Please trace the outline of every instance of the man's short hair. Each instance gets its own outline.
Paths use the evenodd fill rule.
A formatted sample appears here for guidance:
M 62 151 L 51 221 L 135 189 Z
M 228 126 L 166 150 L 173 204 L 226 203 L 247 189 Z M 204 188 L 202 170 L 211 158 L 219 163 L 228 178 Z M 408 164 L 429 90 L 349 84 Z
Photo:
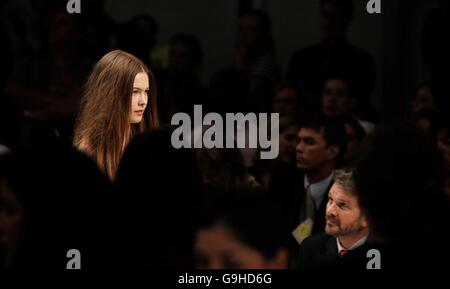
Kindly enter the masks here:
M 354 169 L 352 168 L 343 168 L 335 170 L 334 179 L 334 183 L 339 185 L 347 192 L 353 195 L 357 195 L 355 193 L 355 184 L 353 175 L 354 173 Z
M 312 129 L 317 132 L 321 133 L 324 139 L 327 146 L 336 145 L 339 147 L 339 153 L 336 158 L 336 162 L 339 162 L 342 158 L 346 151 L 348 137 L 347 136 L 344 125 L 336 118 L 328 117 L 320 115 L 309 117 L 302 121 L 301 128 Z

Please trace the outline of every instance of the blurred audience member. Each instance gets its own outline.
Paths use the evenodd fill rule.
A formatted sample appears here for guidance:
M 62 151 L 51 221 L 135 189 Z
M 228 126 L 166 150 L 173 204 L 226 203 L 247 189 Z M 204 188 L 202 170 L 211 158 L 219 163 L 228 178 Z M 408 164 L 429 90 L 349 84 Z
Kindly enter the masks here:
M 23 61 L 12 75 L 6 87 L 6 93 L 21 111 L 21 145 L 26 146 L 40 145 L 44 146 L 55 139 L 60 138 L 70 143 L 72 135 L 72 129 L 81 96 L 81 88 L 89 68 L 89 63 L 83 60 L 83 55 L 81 54 L 82 24 L 77 16 L 71 15 L 64 11 L 58 11 L 51 18 L 46 37 L 46 45 Z
M 304 101 L 300 91 L 296 84 L 289 82 L 282 82 L 276 88 L 272 103 L 272 112 L 280 114 L 280 117 L 291 117 L 296 118 L 302 115 L 304 111 Z
M 255 192 L 250 188 L 242 187 L 221 194 L 227 198 L 217 200 L 209 203 L 201 225 L 196 233 L 195 244 L 196 264 L 197 268 L 214 269 L 280 269 L 287 268 L 288 262 L 288 253 L 286 247 L 288 233 L 285 229 L 285 224 L 278 207 L 264 199 L 259 192 Z M 219 195 L 215 192 L 210 195 Z
M 325 233 L 323 233 L 308 237 L 301 245 L 298 263 L 297 266 L 301 268 L 330 268 L 337 267 L 342 269 L 348 267 L 361 271 L 366 269 L 367 259 L 366 255 L 368 250 L 365 243 L 369 234 L 369 224 L 364 212 L 361 208 L 355 189 L 352 169 L 340 169 L 335 171 L 334 183 L 329 192 L 329 198 L 326 209 L 326 220 Z
M 297 51 L 293 56 L 290 62 L 287 72 L 287 78 L 297 82 L 305 91 L 307 98 L 309 108 L 318 108 L 320 101 L 320 95 L 322 91 L 323 84 L 327 75 L 336 73 L 347 75 L 355 84 L 354 90 L 358 100 L 359 110 L 363 112 L 363 117 L 370 118 L 370 99 L 371 93 L 375 86 L 375 66 L 373 58 L 367 53 L 357 48 L 348 42 L 346 34 L 353 17 L 354 7 L 352 0 L 321 0 L 320 3 L 321 26 L 323 39 L 319 44 L 307 47 Z
M 247 104 L 244 100 L 248 99 L 248 96 L 250 92 L 250 81 L 246 74 L 233 68 L 225 68 L 216 72 L 212 77 L 209 86 L 209 94 L 210 98 L 208 102 L 209 104 L 209 111 L 218 113 L 225 116 L 225 113 L 230 113 L 245 112 Z
M 356 110 L 357 98 L 355 95 L 354 85 L 347 77 L 331 77 L 326 80 L 321 100 L 321 108 L 324 115 L 328 117 L 351 116 L 358 120 L 358 121 L 368 135 L 374 129 L 375 125 L 371 122 L 360 119 L 360 113 Z
M 430 132 L 430 135 L 435 135 L 436 133 L 436 127 L 441 120 L 440 121 L 440 116 L 437 110 L 430 108 L 425 108 L 415 112 L 413 115 L 413 122 L 416 127 L 426 132 Z
M 361 144 L 367 135 L 364 129 L 358 121 L 353 118 L 349 116 L 343 116 L 337 119 L 344 125 L 347 137 L 347 146 L 345 155 L 343 157 L 343 162 L 348 165 L 352 165 L 355 160 Z
M 249 75 L 260 76 L 273 82 L 278 81 L 280 74 L 280 67 L 276 58 L 276 51 L 271 30 L 271 23 L 268 15 L 263 10 L 249 10 L 239 14 L 238 25 L 238 35 L 234 66 L 237 69 L 245 72 Z
M 68 251 L 73 248 L 81 253 L 80 265 L 83 270 L 96 270 L 109 269 L 114 266 L 112 261 L 114 257 L 109 254 L 117 245 L 113 236 L 113 228 L 116 220 L 113 216 L 112 188 L 109 182 L 98 169 L 93 162 L 66 143 L 55 143 L 45 148 L 36 148 L 30 151 L 21 152 L 8 169 L 10 176 L 6 178 L 7 191 L 17 194 L 20 205 L 15 203 L 15 209 L 20 211 L 23 207 L 23 217 L 16 248 L 16 252 L 11 263 L 11 270 L 64 270 L 70 260 L 67 256 Z M 11 197 L 10 202 L 15 200 Z
M 229 188 L 231 189 L 239 186 L 245 184 L 256 186 L 258 185 L 252 175 L 248 171 L 244 163 L 244 159 L 239 149 L 228 149 L 215 148 L 211 149 L 202 149 L 197 151 L 197 159 L 201 170 L 203 183 L 206 185 L 217 188 Z
M 295 256 L 299 244 L 309 235 L 323 232 L 325 225 L 325 211 L 328 198 L 328 192 L 333 182 L 334 171 L 345 153 L 346 145 L 346 134 L 343 125 L 334 119 L 319 117 L 313 117 L 303 122 L 298 133 L 298 143 L 296 147 L 296 160 L 297 170 L 287 168 L 276 172 L 269 187 L 269 193 L 273 199 L 282 203 L 288 219 L 289 228 L 294 238 L 290 243 L 291 256 Z
M 450 42 L 447 35 L 450 33 L 450 6 L 448 1 L 442 0 L 438 0 L 436 4 L 426 17 L 423 25 L 422 46 L 422 61 L 431 68 L 431 77 L 430 86 L 432 90 L 435 103 L 439 103 L 439 108 L 444 107 L 450 107 L 450 98 L 448 92 L 448 68 L 450 65 Z
M 413 114 L 424 109 L 430 109 L 437 110 L 436 101 L 435 97 L 433 93 L 430 85 L 426 83 L 424 83 L 420 85 L 411 101 L 411 110 Z
M 355 179 L 358 197 L 363 211 L 365 211 L 369 221 L 371 233 L 368 240 L 371 248 L 378 248 L 382 256 L 382 268 L 389 270 L 396 270 L 399 266 L 410 269 L 423 268 L 439 268 L 440 260 L 449 258 L 449 236 L 448 232 L 450 218 L 449 201 L 442 192 L 442 183 L 438 177 L 440 169 L 437 162 L 437 153 L 427 135 L 416 128 L 405 125 L 391 125 L 376 130 L 368 139 L 355 172 Z M 414 235 L 414 242 L 410 241 Z
M 179 33 L 173 36 L 170 43 L 169 58 L 168 78 L 164 88 L 164 101 L 168 108 L 169 117 L 167 117 L 168 121 L 174 113 L 183 112 L 193 115 L 194 104 L 206 105 L 207 94 L 207 90 L 200 82 L 199 77 L 199 73 L 203 63 L 203 51 L 199 40 L 195 35 Z
M 121 244 L 118 254 L 120 261 L 118 265 L 127 270 L 146 270 L 158 268 L 193 268 L 193 237 L 197 222 L 196 215 L 201 205 L 202 195 L 201 177 L 191 150 L 187 149 L 174 149 L 171 143 L 171 132 L 167 130 L 159 130 L 138 136 L 130 143 L 125 152 L 116 178 L 117 200 L 117 208 L 121 213 L 118 236 Z
M 276 159 L 271 160 L 269 159 L 257 159 L 251 170 L 257 181 L 261 184 L 264 189 L 268 189 L 273 176 L 279 169 L 283 170 L 289 168 L 294 169 L 296 165 L 296 148 L 298 141 L 298 133 L 300 129 L 300 122 L 293 118 L 289 117 L 281 117 L 279 129 L 280 130 L 279 143 L 279 153 Z

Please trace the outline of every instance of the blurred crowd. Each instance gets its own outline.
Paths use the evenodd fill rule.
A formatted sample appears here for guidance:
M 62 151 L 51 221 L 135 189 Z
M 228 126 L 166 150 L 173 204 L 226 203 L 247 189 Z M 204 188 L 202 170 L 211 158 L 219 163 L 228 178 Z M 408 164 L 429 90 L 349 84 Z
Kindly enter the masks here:
M 204 59 L 203 38 L 181 32 L 171 36 L 166 60 L 154 56 L 159 28 L 153 16 L 141 14 L 118 24 L 104 11 L 104 0 L 83 1 L 83 14 L 68 14 L 59 1 L 30 1 L 30 6 L 20 6 L 18 1 L 4 1 L 0 4 L 3 20 L 1 25 L 2 51 L 0 119 L 0 270 L 48 268 L 65 269 L 68 249 L 78 249 L 82 257 L 82 268 L 91 269 L 115 267 L 124 269 L 173 268 L 302 268 L 332 266 L 356 266 L 367 257 L 336 261 L 347 237 L 362 233 L 364 245 L 381 250 L 388 268 L 399 266 L 437 266 L 449 254 L 450 149 L 449 92 L 445 84 L 449 58 L 446 24 L 440 26 L 450 11 L 446 3 L 431 14 L 424 25 L 423 60 L 431 66 L 433 76 L 418 85 L 401 122 L 385 123 L 371 103 L 371 96 L 377 84 L 375 61 L 371 55 L 353 45 L 346 36 L 355 10 L 350 0 L 319 0 L 322 41 L 296 50 L 285 72 L 280 68 L 269 16 L 263 10 L 251 9 L 239 12 L 234 57 L 227 67 L 218 68 L 206 85 L 199 78 Z M 94 162 L 72 146 L 73 129 L 88 72 L 102 55 L 117 48 L 140 58 L 152 71 L 157 83 L 157 104 L 162 128 L 136 136 L 125 149 L 116 178 L 111 180 L 100 171 Z M 279 156 L 272 160 L 259 159 L 258 150 L 234 149 L 175 149 L 171 144 L 171 116 L 178 112 L 193 113 L 194 104 L 202 104 L 204 112 L 231 113 L 264 112 L 280 114 Z M 334 258 L 323 260 L 304 252 L 321 252 L 317 244 L 326 241 L 324 235 L 337 237 L 338 247 Z M 342 189 L 358 210 L 358 225 L 345 213 L 353 210 L 333 206 Z M 348 180 L 339 179 L 342 170 L 352 172 Z M 352 229 L 344 227 L 351 219 Z

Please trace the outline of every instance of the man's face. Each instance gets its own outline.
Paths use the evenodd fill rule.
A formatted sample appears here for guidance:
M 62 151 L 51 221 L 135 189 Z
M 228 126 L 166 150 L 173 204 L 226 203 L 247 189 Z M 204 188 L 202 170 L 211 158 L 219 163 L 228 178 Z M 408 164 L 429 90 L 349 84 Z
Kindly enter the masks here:
M 325 139 L 323 137 L 323 131 L 319 132 L 313 129 L 309 128 L 301 128 L 298 134 L 298 143 L 296 147 L 296 154 L 297 166 L 299 169 L 312 170 L 316 170 L 321 168 L 326 162 L 330 161 L 335 158 L 337 154 L 335 146 L 327 146 Z
M 368 223 L 366 219 L 362 214 L 356 197 L 350 193 L 346 192 L 342 186 L 336 183 L 331 187 L 328 198 L 329 197 L 326 210 L 326 221 L 325 232 L 336 237 L 341 236 L 350 236 L 359 233 L 363 230 L 368 228 Z
M 322 97 L 322 109 L 324 114 L 331 117 L 343 115 L 347 114 L 350 112 L 352 104 L 347 83 L 341 80 L 337 79 L 331 79 L 326 82 L 324 91 Z

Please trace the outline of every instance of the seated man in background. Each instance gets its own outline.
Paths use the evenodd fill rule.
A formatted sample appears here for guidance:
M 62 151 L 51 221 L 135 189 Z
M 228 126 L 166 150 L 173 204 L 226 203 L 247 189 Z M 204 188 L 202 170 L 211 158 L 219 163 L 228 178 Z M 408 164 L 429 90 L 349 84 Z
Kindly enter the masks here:
M 340 169 L 335 171 L 334 183 L 329 192 L 326 210 L 326 218 L 325 233 L 314 235 L 309 237 L 301 244 L 298 263 L 298 267 L 303 268 L 328 267 L 339 266 L 353 266 L 356 268 L 365 269 L 367 261 L 365 243 L 369 233 L 369 225 L 365 215 L 360 207 L 358 198 L 355 194 L 355 187 L 353 177 L 353 170 L 349 169 L 346 170 Z

